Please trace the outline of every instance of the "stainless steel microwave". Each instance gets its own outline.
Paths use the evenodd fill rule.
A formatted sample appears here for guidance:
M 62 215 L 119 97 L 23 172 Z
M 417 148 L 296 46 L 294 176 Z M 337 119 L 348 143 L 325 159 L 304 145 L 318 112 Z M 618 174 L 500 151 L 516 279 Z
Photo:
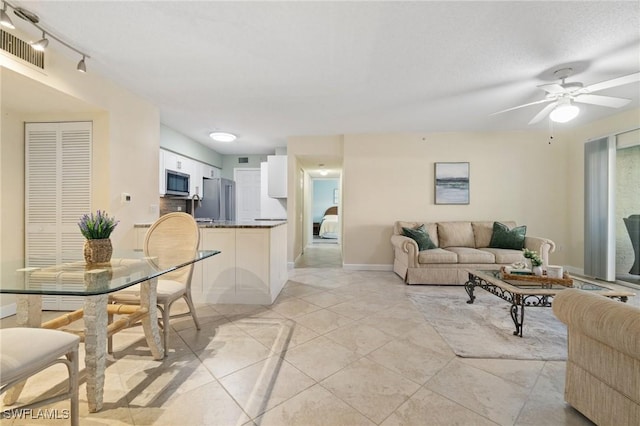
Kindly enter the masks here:
M 189 196 L 190 190 L 190 175 L 185 173 L 175 171 L 166 169 L 166 187 L 165 194 L 175 196 Z

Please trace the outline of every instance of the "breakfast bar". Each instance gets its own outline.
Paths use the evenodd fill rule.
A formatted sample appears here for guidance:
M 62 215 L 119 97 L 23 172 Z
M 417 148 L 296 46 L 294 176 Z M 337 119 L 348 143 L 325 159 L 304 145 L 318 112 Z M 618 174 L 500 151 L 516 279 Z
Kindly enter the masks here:
M 242 304 L 260 304 L 269 305 L 273 303 L 282 289 L 288 278 L 287 261 L 287 222 L 282 220 L 224 221 L 199 220 L 200 232 L 200 250 L 216 249 L 222 252 L 211 261 L 194 265 L 191 292 L 195 303 Z M 137 241 L 144 241 L 147 224 L 136 224 Z

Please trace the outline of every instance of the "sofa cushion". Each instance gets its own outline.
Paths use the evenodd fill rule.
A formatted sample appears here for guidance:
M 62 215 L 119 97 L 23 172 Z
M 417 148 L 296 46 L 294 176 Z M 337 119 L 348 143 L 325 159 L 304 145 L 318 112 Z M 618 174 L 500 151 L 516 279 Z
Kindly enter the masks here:
M 480 221 L 476 222 L 472 222 L 473 234 L 474 232 L 475 246 L 477 248 L 482 248 L 489 247 L 490 242 L 493 234 L 493 227 L 494 221 Z M 515 227 L 516 223 L 512 221 L 501 221 L 500 223 L 507 225 L 510 229 Z
M 419 252 L 418 257 L 418 262 L 421 264 L 454 264 L 458 262 L 457 254 L 450 251 L 439 248 L 428 250 Z
M 429 235 L 426 230 L 424 225 L 421 225 L 414 229 L 403 227 L 403 235 L 411 238 L 416 241 L 419 251 L 427 250 L 436 248 L 436 245 L 431 240 Z
M 496 248 L 520 250 L 524 247 L 524 243 L 526 232 L 526 226 L 521 226 L 510 229 L 505 225 L 499 222 L 494 222 L 493 228 L 493 232 L 489 246 L 491 248 Z
M 518 262 L 522 262 L 524 259 L 523 252 L 519 250 L 502 249 L 494 248 L 483 248 L 478 250 L 486 251 L 490 253 L 494 256 L 496 264 L 512 264 Z
M 482 264 L 491 264 L 495 263 L 495 259 L 494 255 L 490 252 L 473 248 L 465 247 L 448 247 L 447 250 L 456 253 L 458 258 L 458 263 L 465 264 L 473 264 L 477 263 Z
M 475 248 L 474 233 L 470 222 L 458 221 L 453 222 L 441 222 L 437 223 L 439 246 L 443 248 L 450 247 L 468 247 Z
M 437 246 L 439 246 L 438 236 L 437 231 L 437 227 L 435 223 L 416 222 L 402 221 L 396 221 L 394 228 L 394 234 L 403 235 L 403 227 L 415 229 L 421 225 L 424 225 L 427 232 L 432 242 Z

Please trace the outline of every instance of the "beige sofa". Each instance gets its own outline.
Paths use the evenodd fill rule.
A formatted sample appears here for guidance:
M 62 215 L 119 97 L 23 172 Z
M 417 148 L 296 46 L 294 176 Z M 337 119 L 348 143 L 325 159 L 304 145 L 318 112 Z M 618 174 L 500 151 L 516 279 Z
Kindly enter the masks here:
M 391 242 L 394 252 L 394 271 L 408 284 L 445 284 L 458 285 L 463 284 L 469 279 L 465 269 L 494 269 L 524 260 L 522 250 L 489 248 L 493 230 L 494 221 L 457 221 L 432 223 L 424 222 L 411 222 L 397 221 L 394 226 Z M 438 248 L 419 251 L 417 243 L 412 239 L 403 235 L 402 227 L 414 228 L 423 223 L 431 239 Z M 555 250 L 555 243 L 549 239 L 527 236 L 524 243 L 526 248 L 538 251 L 543 261 L 543 266 L 547 266 L 549 254 Z M 512 221 L 499 221 L 511 229 L 517 225 Z
M 640 309 L 581 290 L 568 289 L 559 293 L 553 300 L 553 311 L 558 318 L 567 325 L 568 337 L 568 359 L 566 364 L 565 401 L 598 425 L 605 426 L 640 426 Z

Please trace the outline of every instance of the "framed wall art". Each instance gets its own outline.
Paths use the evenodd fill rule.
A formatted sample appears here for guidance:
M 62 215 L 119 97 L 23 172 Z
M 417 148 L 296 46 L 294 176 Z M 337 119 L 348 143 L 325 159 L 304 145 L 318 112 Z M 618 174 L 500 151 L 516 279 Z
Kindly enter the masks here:
M 437 162 L 435 165 L 435 204 L 460 204 L 462 205 L 470 203 L 470 194 L 469 190 L 470 178 L 470 162 Z

